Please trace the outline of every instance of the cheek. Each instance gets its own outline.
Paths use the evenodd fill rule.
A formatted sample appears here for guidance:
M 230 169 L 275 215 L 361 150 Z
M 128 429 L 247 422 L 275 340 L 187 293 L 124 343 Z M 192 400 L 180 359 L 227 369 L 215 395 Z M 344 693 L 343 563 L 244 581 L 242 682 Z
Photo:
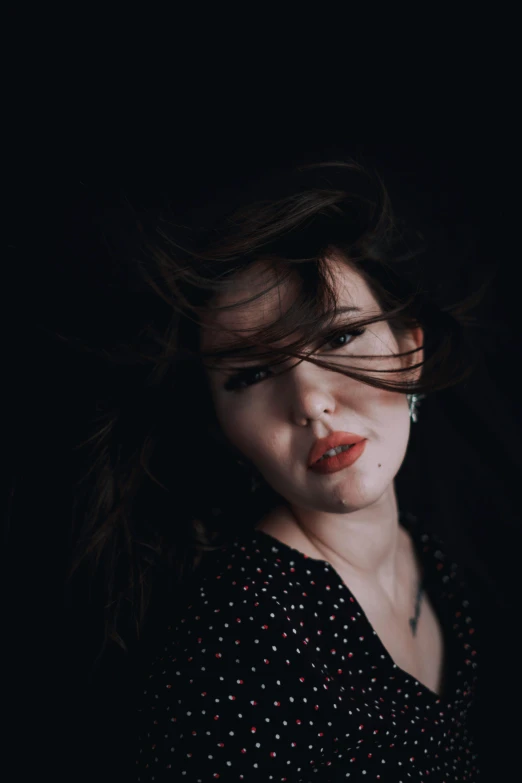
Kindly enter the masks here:
M 408 416 L 408 408 L 404 394 L 386 390 L 371 387 L 365 384 L 359 385 L 365 388 L 360 390 L 360 395 L 363 402 L 364 409 L 373 420 L 378 421 L 385 431 L 389 429 L 403 428 L 407 424 Z M 388 374 L 386 380 L 390 380 L 392 374 Z
M 238 450 L 261 469 L 280 471 L 288 456 L 288 449 L 283 441 L 287 430 L 276 421 L 272 421 L 266 416 L 261 417 L 252 406 L 247 406 L 238 415 L 234 412 L 233 416 L 227 416 L 223 426 L 228 438 Z M 264 422 L 260 427 L 260 420 Z
M 397 395 L 401 398 L 398 404 L 393 408 L 389 408 L 388 414 L 382 422 L 379 428 L 378 437 L 380 442 L 379 455 L 385 461 L 389 464 L 394 464 L 398 469 L 404 458 L 407 450 L 410 434 L 409 417 L 409 413 L 404 401 L 403 395 Z

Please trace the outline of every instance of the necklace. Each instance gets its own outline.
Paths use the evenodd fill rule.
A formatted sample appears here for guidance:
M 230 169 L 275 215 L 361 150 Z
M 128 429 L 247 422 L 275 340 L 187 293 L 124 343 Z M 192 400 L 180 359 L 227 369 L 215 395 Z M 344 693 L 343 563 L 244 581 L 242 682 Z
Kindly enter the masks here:
M 412 631 L 414 638 L 416 634 L 418 620 L 420 613 L 420 605 L 422 596 L 424 591 L 423 588 L 422 579 L 418 589 L 415 608 L 415 616 L 409 619 L 409 623 Z
M 420 571 L 421 576 L 420 576 L 415 605 L 415 610 L 414 617 L 409 618 L 409 624 L 414 638 L 416 636 L 417 626 L 420 613 L 420 607 L 421 601 L 424 591 L 422 568 L 421 566 Z M 408 532 L 412 533 L 412 526 L 417 522 L 417 518 L 412 513 L 399 511 L 400 521 Z

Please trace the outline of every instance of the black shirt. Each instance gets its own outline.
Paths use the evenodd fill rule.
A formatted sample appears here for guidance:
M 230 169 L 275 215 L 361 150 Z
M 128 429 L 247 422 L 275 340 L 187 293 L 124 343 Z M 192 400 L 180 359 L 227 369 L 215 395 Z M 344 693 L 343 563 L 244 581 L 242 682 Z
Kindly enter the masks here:
M 443 690 L 440 697 L 395 664 L 353 594 L 329 562 L 313 559 L 259 530 L 245 531 L 228 547 L 206 555 L 196 580 L 165 632 L 164 640 L 146 668 L 138 709 L 139 738 L 136 749 L 136 779 L 140 781 L 341 781 L 475 781 L 479 780 L 478 759 L 466 720 L 477 686 L 479 631 L 464 574 L 446 553 L 443 541 L 411 514 L 400 513 L 400 524 L 409 530 L 422 565 L 424 586 L 442 627 L 446 651 Z

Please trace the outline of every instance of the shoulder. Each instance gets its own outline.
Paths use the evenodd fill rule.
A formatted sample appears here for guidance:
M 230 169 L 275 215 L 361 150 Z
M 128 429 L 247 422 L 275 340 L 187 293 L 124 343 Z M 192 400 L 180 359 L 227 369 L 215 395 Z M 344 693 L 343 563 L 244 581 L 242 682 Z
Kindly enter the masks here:
M 337 740 L 331 727 L 336 713 L 330 702 L 343 699 L 334 682 L 318 661 L 309 654 L 302 630 L 285 604 L 260 559 L 247 550 L 236 561 L 226 558 L 210 558 L 168 631 L 163 644 L 157 647 L 155 658 L 143 673 L 143 689 L 138 694 L 137 725 L 138 729 L 136 766 L 142 781 L 157 780 L 171 768 L 191 780 L 225 776 L 233 769 L 237 779 L 266 781 L 272 774 L 279 781 L 289 776 L 289 763 L 293 780 L 306 780 L 310 770 L 323 765 L 324 758 L 332 758 Z
M 270 650 L 275 653 L 275 643 L 295 637 L 290 628 L 291 620 L 281 599 L 281 592 L 263 569 L 263 561 L 252 552 L 245 550 L 241 552 L 239 545 L 223 551 L 212 552 L 206 557 L 186 590 L 181 590 L 175 606 L 163 616 L 163 627 L 157 635 L 154 648 L 150 648 L 148 667 L 155 673 L 164 660 L 175 661 L 185 672 L 199 672 L 201 666 L 217 673 L 226 668 L 243 662 L 258 660 Z
M 267 780 L 267 772 L 286 777 L 289 763 L 304 776 L 331 745 L 333 738 L 327 722 L 333 717 L 327 699 L 333 695 L 333 690 L 328 691 L 329 678 L 308 655 L 298 632 L 283 605 L 277 598 L 266 574 L 259 575 L 257 560 L 243 570 L 228 567 L 230 559 L 210 559 L 168 632 L 154 659 L 143 673 L 143 688 L 138 697 L 138 732 L 136 765 L 142 781 L 156 779 L 168 766 L 191 779 L 224 776 L 232 768 L 246 780 Z

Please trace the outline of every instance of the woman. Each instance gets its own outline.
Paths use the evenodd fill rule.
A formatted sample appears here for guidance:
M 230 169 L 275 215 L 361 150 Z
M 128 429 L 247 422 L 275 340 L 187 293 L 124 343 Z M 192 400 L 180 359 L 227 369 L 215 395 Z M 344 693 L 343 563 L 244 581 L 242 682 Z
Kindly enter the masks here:
M 102 558 L 125 541 L 133 568 L 123 589 L 108 601 L 108 638 L 118 639 L 118 609 L 124 601 L 135 607 L 139 629 L 152 619 L 151 596 L 160 604 L 142 644 L 137 699 L 136 780 L 408 780 L 425 775 L 431 780 L 478 780 L 477 753 L 466 722 L 477 687 L 480 627 L 466 580 L 439 537 L 398 503 L 394 481 L 406 455 L 412 422 L 425 395 L 461 382 L 473 369 L 463 307 L 445 311 L 410 283 L 400 267 L 412 253 L 400 254 L 402 238 L 380 178 L 349 161 L 300 166 L 261 181 L 211 213 L 192 213 L 192 227 L 166 216 L 153 241 L 146 238 L 139 270 L 158 299 L 136 353 L 149 371 L 131 405 L 109 409 L 94 435 L 96 484 L 90 508 L 91 553 Z M 127 439 L 131 419 L 141 436 Z

